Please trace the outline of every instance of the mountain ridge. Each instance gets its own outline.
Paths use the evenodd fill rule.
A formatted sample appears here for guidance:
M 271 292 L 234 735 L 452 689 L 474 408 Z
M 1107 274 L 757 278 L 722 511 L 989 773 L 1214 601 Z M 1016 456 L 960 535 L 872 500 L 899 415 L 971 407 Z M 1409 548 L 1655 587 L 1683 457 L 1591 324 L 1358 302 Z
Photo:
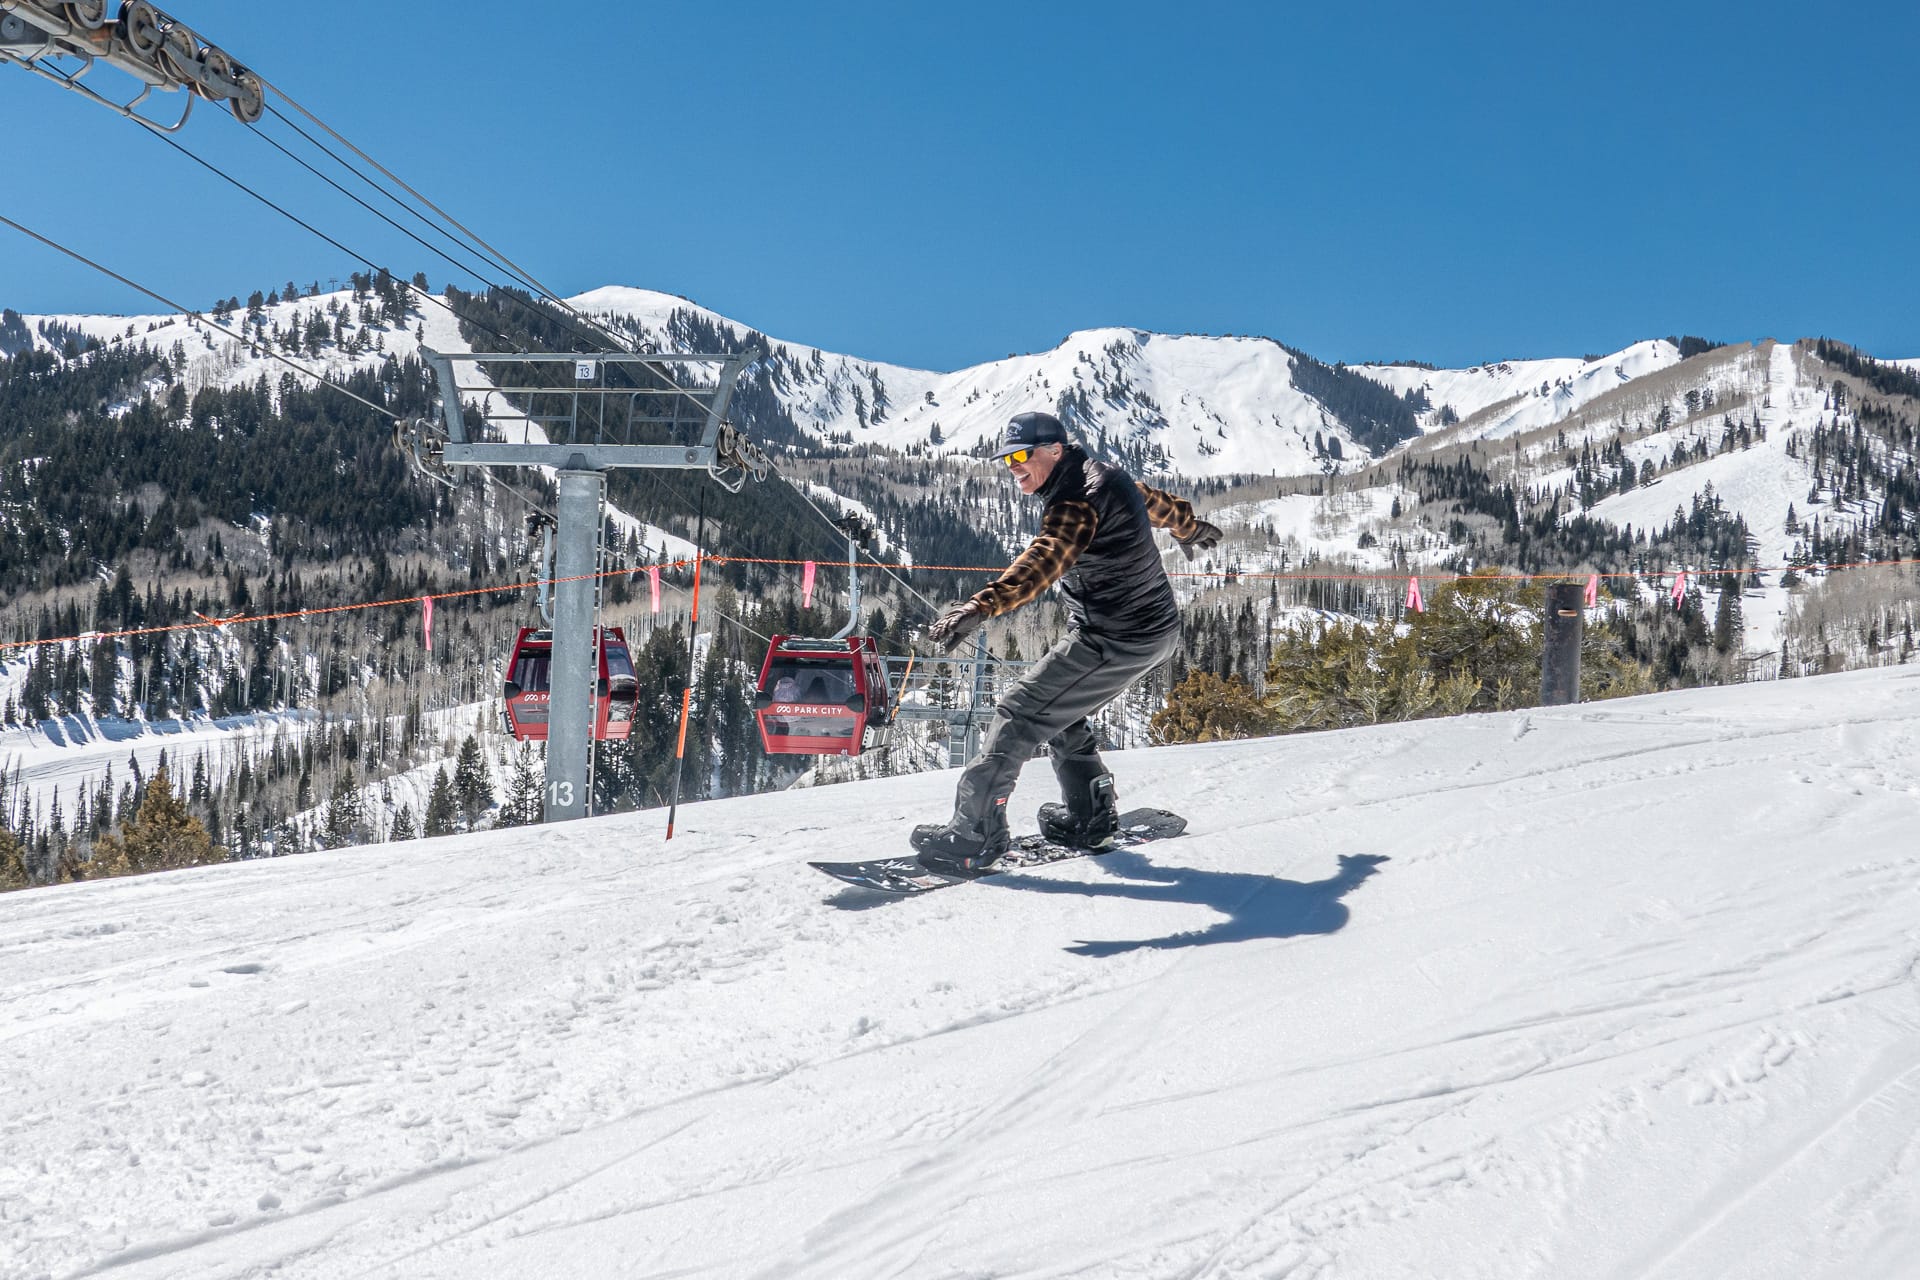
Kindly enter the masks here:
M 1369 426 L 1297 386 L 1296 365 L 1307 354 L 1268 337 L 1164 333 L 1118 325 L 1075 330 L 1051 348 L 945 371 L 917 369 L 830 351 L 797 340 L 772 337 L 685 297 L 632 286 L 606 285 L 573 296 L 568 305 L 647 348 L 684 349 L 688 318 L 742 341 L 765 341 L 785 403 L 801 430 L 821 445 L 863 443 L 899 450 L 965 451 L 983 446 L 1014 412 L 1037 407 L 1055 410 L 1095 444 L 1153 472 L 1193 476 L 1326 474 L 1356 469 L 1393 451 L 1370 440 Z M 1442 369 L 1412 362 L 1371 364 L 1314 363 L 1366 379 L 1419 407 L 1408 414 L 1415 427 L 1392 444 L 1416 441 L 1512 399 L 1517 405 L 1480 433 L 1494 439 L 1565 419 L 1604 392 L 1682 362 L 1671 339 L 1646 339 L 1604 356 L 1493 361 L 1463 369 Z M 160 348 L 192 336 L 181 316 L 28 315 L 12 312 L 11 344 L 58 352 L 61 337 L 76 335 L 105 342 L 150 341 Z M 249 312 L 256 331 L 295 327 L 322 310 L 355 305 L 356 294 L 343 290 L 262 304 Z M 199 333 L 189 365 L 206 381 L 258 377 L 257 358 L 222 347 L 235 341 Z M 451 334 L 446 313 L 428 306 L 415 311 L 436 350 L 467 352 L 472 344 Z M 326 350 L 315 371 L 334 374 L 373 362 Z M 411 355 L 418 345 L 405 332 L 391 335 L 378 354 Z

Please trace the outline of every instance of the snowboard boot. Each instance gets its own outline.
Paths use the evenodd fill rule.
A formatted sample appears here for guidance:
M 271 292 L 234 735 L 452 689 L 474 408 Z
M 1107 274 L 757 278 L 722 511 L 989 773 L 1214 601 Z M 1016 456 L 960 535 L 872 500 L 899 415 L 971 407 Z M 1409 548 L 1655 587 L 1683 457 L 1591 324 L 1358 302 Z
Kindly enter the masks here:
M 981 874 L 1010 848 L 1010 834 L 1005 818 L 1003 801 L 994 806 L 984 827 L 976 827 L 957 817 L 945 824 L 915 826 L 909 841 L 923 867 L 938 873 L 967 876 Z
M 1119 832 L 1118 812 L 1113 775 L 1103 773 L 1091 779 L 1080 797 L 1069 796 L 1067 803 L 1050 803 L 1042 805 L 1038 815 L 1041 834 L 1049 841 L 1075 848 L 1098 851 L 1112 847 Z

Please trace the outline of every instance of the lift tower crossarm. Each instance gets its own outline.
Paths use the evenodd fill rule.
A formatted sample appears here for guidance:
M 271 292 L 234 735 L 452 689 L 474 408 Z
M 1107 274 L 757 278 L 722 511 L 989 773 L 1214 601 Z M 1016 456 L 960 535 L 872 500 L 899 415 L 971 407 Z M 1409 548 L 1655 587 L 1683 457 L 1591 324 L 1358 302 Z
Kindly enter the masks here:
M 755 447 L 745 444 L 746 457 L 733 457 L 725 446 L 745 443 L 725 430 L 724 419 L 737 378 L 761 353 L 755 350 L 726 355 L 664 353 L 640 355 L 621 353 L 491 353 L 445 354 L 423 348 L 422 355 L 438 373 L 446 438 L 441 460 L 447 466 L 544 466 L 558 469 L 669 468 L 713 470 L 762 462 Z M 526 413 L 513 415 L 539 422 L 549 438 L 544 442 L 504 442 L 481 439 L 468 420 L 463 397 L 488 394 L 512 396 L 528 401 Z M 495 381 L 484 375 L 494 366 L 572 366 L 577 376 L 571 384 L 537 386 L 520 377 Z M 643 443 L 635 438 L 642 428 L 697 424 L 700 438 L 684 443 Z M 609 385 L 607 369 L 629 370 L 640 385 Z M 711 369 L 711 381 L 689 385 L 675 372 Z M 668 418 L 657 417 L 651 410 L 661 401 L 684 403 Z

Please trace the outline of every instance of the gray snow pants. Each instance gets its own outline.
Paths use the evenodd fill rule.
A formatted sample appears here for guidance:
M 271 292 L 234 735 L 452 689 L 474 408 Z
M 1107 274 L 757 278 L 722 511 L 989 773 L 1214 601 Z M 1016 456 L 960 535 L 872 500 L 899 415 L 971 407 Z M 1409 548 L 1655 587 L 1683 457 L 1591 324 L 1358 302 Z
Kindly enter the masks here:
M 1139 678 L 1167 661 L 1176 649 L 1180 634 L 1177 627 L 1160 635 L 1138 640 L 1071 632 L 1050 650 L 998 703 L 979 755 L 966 766 L 958 785 L 953 823 L 957 829 L 986 832 L 1004 822 L 1004 807 L 1022 768 L 1040 742 L 1047 742 L 1064 799 L 1076 804 L 1092 780 L 1106 771 L 1087 720 Z

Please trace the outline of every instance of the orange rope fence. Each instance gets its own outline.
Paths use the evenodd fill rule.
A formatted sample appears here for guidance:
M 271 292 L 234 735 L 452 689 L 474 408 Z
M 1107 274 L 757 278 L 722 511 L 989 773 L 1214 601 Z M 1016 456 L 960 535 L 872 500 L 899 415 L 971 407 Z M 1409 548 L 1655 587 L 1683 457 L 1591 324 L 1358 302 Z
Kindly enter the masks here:
M 1169 578 L 1242 580 L 1311 581 L 1361 581 L 1402 582 L 1410 577 L 1428 580 L 1497 580 L 1518 577 L 1545 580 L 1584 580 L 1595 575 L 1593 571 L 1545 571 L 1537 573 L 1474 574 L 1432 569 L 1341 573 L 1294 571 L 1263 572 L 1231 570 L 1169 571 Z M 1717 569 L 1684 569 L 1691 576 L 1852 570 L 1857 569 L 1920 566 L 1920 559 L 1895 560 L 1803 565 L 1732 567 Z M 904 571 L 978 572 L 1000 574 L 1006 567 L 925 564 L 891 566 Z M 1678 568 L 1655 571 L 1598 572 L 1601 581 L 1665 579 L 1683 570 Z M 727 556 L 705 556 L 706 562 L 790 566 L 808 564 L 805 560 Z M 850 568 L 850 561 L 812 560 L 819 567 Z
M 39 640 L 0 642 L 0 654 L 12 650 L 178 632 L 223 629 L 230 626 L 335 615 L 509 592 L 568 582 L 637 576 L 645 572 L 692 568 L 696 620 L 700 569 L 704 563 L 802 566 L 807 560 L 713 555 L 563 578 L 535 579 L 373 601 L 258 614 L 242 614 L 160 626 L 83 633 Z M 1568 571 L 1525 574 L 1457 573 L 1435 570 L 1336 573 L 1297 571 L 1174 571 L 1168 577 L 1233 582 L 1362 582 L 1399 583 L 1411 580 L 1494 581 L 1518 577 L 1543 581 L 1640 581 L 1669 579 L 1682 572 L 1692 577 L 1798 572 L 1832 572 L 1880 568 L 1920 567 L 1920 558 L 1828 564 L 1673 569 L 1658 571 L 1588 572 Z M 915 564 L 894 567 L 908 571 L 1000 574 L 1006 566 Z M 829 568 L 852 568 L 850 561 L 816 560 L 810 563 Z
M 260 614 L 237 614 L 222 618 L 210 618 L 200 614 L 201 621 L 160 626 L 104 631 L 91 631 L 72 636 L 0 643 L 0 651 L 63 644 L 79 641 L 90 642 L 127 637 L 209 629 L 222 629 L 228 626 L 294 619 L 308 619 L 367 610 L 418 605 L 427 600 L 440 601 L 515 591 L 537 586 L 631 575 L 649 568 L 662 569 L 682 568 L 695 564 L 696 560 L 681 560 L 652 566 L 643 566 L 640 570 L 622 569 L 563 578 L 526 580 L 466 589 L 399 597 L 376 601 L 317 607 Z

